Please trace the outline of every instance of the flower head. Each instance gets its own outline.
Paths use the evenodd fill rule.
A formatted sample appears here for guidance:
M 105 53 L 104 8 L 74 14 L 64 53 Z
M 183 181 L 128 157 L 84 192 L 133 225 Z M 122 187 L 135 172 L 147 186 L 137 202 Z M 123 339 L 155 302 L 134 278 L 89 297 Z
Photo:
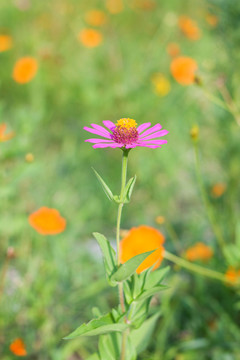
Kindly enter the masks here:
M 167 134 L 169 132 L 166 130 L 159 130 L 163 127 L 159 124 L 157 124 L 151 127 L 151 123 L 145 123 L 138 126 L 135 120 L 128 118 L 123 118 L 114 123 L 108 120 L 102 121 L 106 128 L 102 126 L 95 124 L 91 124 L 92 127 L 84 127 L 85 130 L 91 133 L 101 136 L 103 138 L 94 138 L 86 140 L 88 142 L 94 143 L 93 148 L 103 148 L 107 147 L 129 149 L 137 147 L 145 147 L 154 148 L 161 147 L 162 144 L 167 143 L 167 140 L 156 139 Z
M 226 273 L 225 272 L 225 277 L 228 282 L 232 283 L 232 285 L 236 285 L 236 284 L 240 283 L 240 269 L 238 270 L 232 267 L 229 267 Z
M 0 124 L 0 142 L 4 142 L 10 140 L 13 136 L 14 138 L 15 133 L 14 132 L 10 132 L 6 134 L 5 133 L 7 126 L 4 122 L 3 124 Z
M 193 247 L 188 248 L 186 252 L 186 256 L 187 260 L 192 261 L 200 260 L 205 261 L 207 261 L 212 258 L 213 254 L 213 250 L 208 246 L 203 243 L 199 242 L 198 243 L 193 246 Z
M 11 343 L 9 348 L 11 352 L 15 355 L 19 356 L 23 356 L 27 355 L 27 352 L 25 348 L 25 345 L 22 339 L 21 338 L 17 338 Z
M 0 52 L 3 52 L 9 50 L 12 46 L 12 37 L 8 35 L 0 35 Z
M 222 183 L 216 183 L 211 189 L 212 196 L 216 198 L 218 198 L 222 196 L 226 190 L 226 184 Z
M 29 222 L 32 227 L 39 233 L 43 235 L 53 235 L 58 234 L 64 231 L 66 226 L 66 220 L 62 217 L 61 217 L 59 212 L 55 209 L 53 209 L 45 207 L 41 207 L 40 209 L 33 213 L 29 216 Z
M 120 259 L 121 263 L 124 263 L 136 255 L 156 249 L 153 253 L 148 256 L 137 269 L 138 274 L 150 267 L 154 265 L 153 270 L 157 269 L 160 265 L 163 259 L 164 248 L 163 244 L 165 240 L 164 236 L 157 230 L 149 226 L 142 225 L 137 228 L 132 228 L 124 239 L 120 243 Z
M 195 60 L 189 57 L 185 57 L 181 56 L 173 59 L 171 63 L 170 69 L 173 77 L 174 77 L 176 81 L 182 85 L 189 85 L 194 83 L 195 79 L 195 73 L 198 67 L 198 66 Z
M 185 36 L 191 40 L 197 40 L 201 37 L 201 33 L 196 22 L 190 18 L 186 16 L 181 16 L 179 19 L 179 27 Z
M 86 47 L 91 48 L 99 46 L 102 43 L 103 39 L 102 33 L 94 29 L 84 29 L 79 33 L 78 37 L 79 41 Z
M 100 10 L 90 10 L 92 11 L 88 11 L 85 16 L 85 21 L 91 26 L 101 26 L 105 24 L 106 22 L 106 16 L 104 12 Z
M 35 76 L 37 72 L 38 68 L 38 63 L 36 59 L 32 57 L 23 57 L 18 60 L 15 64 L 12 75 L 14 80 L 18 83 L 23 84 L 30 82 Z
M 168 54 L 173 58 L 177 56 L 179 56 L 180 52 L 180 48 L 178 44 L 176 43 L 170 43 L 168 44 L 166 49 Z

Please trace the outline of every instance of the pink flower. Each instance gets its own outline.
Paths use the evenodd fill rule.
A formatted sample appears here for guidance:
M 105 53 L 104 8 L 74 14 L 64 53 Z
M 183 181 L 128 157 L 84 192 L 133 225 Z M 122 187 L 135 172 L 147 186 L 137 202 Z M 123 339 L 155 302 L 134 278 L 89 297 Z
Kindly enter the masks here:
M 91 124 L 92 127 L 84 127 L 84 130 L 102 137 L 103 138 L 92 138 L 85 141 L 90 142 L 94 144 L 92 148 L 103 148 L 107 147 L 116 148 L 122 148 L 129 149 L 137 147 L 145 147 L 154 148 L 161 147 L 162 144 L 167 143 L 167 140 L 161 140 L 157 138 L 164 136 L 169 132 L 166 130 L 159 130 L 163 127 L 159 124 L 157 124 L 151 127 L 151 122 L 144 123 L 138 126 L 135 120 L 127 118 L 123 118 L 118 120 L 116 124 L 108 120 L 102 121 L 105 127 L 95 124 Z

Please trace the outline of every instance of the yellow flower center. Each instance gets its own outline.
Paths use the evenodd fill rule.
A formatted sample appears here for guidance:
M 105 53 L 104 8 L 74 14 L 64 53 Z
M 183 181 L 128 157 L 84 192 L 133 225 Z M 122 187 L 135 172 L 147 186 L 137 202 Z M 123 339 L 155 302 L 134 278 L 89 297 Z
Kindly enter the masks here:
M 127 118 L 123 118 L 119 120 L 118 120 L 116 124 L 114 125 L 120 129 L 124 128 L 125 129 L 129 129 L 136 128 L 137 126 L 137 124 L 135 120 L 133 119 Z

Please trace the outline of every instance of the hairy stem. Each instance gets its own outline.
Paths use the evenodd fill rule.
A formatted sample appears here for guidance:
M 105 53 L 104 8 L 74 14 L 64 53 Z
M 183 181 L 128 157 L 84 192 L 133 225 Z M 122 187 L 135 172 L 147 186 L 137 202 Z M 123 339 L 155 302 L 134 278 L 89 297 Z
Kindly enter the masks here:
M 119 196 L 120 202 L 118 207 L 117 222 L 116 231 L 117 253 L 117 264 L 120 265 L 120 231 L 121 219 L 122 211 L 124 203 L 124 190 L 126 185 L 127 169 L 128 154 L 129 150 L 123 150 L 122 163 L 121 187 L 120 198 Z M 123 313 L 125 312 L 124 295 L 123 284 L 121 281 L 118 286 L 119 297 L 121 309 Z M 124 360 L 125 359 L 126 347 L 127 336 L 127 332 L 125 331 L 122 335 L 121 356 L 120 360 Z

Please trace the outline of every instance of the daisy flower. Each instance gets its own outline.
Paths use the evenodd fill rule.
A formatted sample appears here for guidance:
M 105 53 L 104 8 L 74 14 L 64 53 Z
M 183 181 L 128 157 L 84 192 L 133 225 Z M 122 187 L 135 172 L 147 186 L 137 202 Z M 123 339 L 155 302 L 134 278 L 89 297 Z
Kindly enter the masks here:
M 102 121 L 105 127 L 95 124 L 91 124 L 92 127 L 84 127 L 84 130 L 102 137 L 100 138 L 92 138 L 85 141 L 87 142 L 94 143 L 93 148 L 104 148 L 108 147 L 115 148 L 129 149 L 137 147 L 143 147 L 156 148 L 161 147 L 162 144 L 167 143 L 167 140 L 162 140 L 157 138 L 164 136 L 169 132 L 166 130 L 161 130 L 162 126 L 159 124 L 152 126 L 150 122 L 142 124 L 138 126 L 135 120 L 128 118 L 123 118 L 118 120 L 116 124 L 108 120 Z

